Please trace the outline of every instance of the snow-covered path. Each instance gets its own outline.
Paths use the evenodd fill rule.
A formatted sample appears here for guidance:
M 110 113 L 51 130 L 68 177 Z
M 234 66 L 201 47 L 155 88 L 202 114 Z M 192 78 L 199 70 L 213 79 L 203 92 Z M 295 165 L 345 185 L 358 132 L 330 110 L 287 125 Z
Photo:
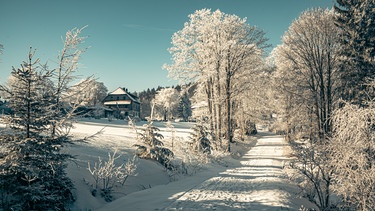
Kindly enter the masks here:
M 102 208 L 105 210 L 212 210 L 298 210 L 304 200 L 298 199 L 295 194 L 296 189 L 285 177 L 283 170 L 284 161 L 288 159 L 285 154 L 286 145 L 282 137 L 267 133 L 263 133 L 255 146 L 243 156 L 238 166 L 219 172 L 213 172 L 204 175 L 176 182 L 135 193 L 119 199 Z

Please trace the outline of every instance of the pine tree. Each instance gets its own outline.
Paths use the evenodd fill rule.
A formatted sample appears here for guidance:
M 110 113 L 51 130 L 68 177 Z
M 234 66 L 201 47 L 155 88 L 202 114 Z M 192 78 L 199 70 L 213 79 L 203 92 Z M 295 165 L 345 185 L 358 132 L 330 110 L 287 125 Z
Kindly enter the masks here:
M 47 112 L 45 104 L 49 102 L 51 92 L 43 89 L 46 83 L 52 75 L 52 73 L 48 71 L 44 73 L 39 70 L 40 66 L 37 65 L 40 60 L 33 61 L 34 53 L 31 48 L 28 57 L 28 61 L 23 63 L 20 68 L 16 69 L 14 67 L 11 75 L 12 81 L 9 88 L 3 89 L 10 94 L 9 106 L 13 111 L 17 115 L 13 115 L 12 118 L 7 119 L 8 123 L 16 130 L 25 129 L 26 133 L 26 138 L 30 138 L 32 133 L 39 133 L 46 129 L 44 127 L 48 121 Z
M 191 105 L 191 101 L 190 100 L 187 92 L 183 92 L 179 99 L 179 102 L 177 110 L 178 110 L 178 116 L 184 120 L 185 122 L 188 121 L 189 117 L 193 116 L 192 115 Z
M 168 169 L 172 168 L 170 161 L 174 154 L 171 150 L 165 147 L 164 148 L 164 144 L 161 140 L 165 137 L 163 135 L 159 133 L 160 129 L 154 126 L 152 121 L 148 122 L 150 123 L 144 125 L 144 129 L 141 130 L 144 131 L 138 134 L 140 138 L 141 143 L 140 144 L 136 144 L 133 146 L 137 148 L 137 152 L 136 154 L 141 158 L 145 159 L 149 159 L 157 161 Z
M 191 141 L 191 145 L 194 151 L 209 154 L 211 153 L 211 143 L 208 137 L 209 135 L 208 128 L 200 121 L 192 127 L 193 132 L 191 132 L 189 138 Z
M 366 84 L 375 77 L 375 64 L 374 60 L 375 52 L 375 0 L 364 0 L 360 1 L 356 0 L 336 0 L 337 4 L 334 9 L 337 13 L 336 20 L 336 24 L 341 30 L 340 42 L 343 46 L 341 52 L 342 58 L 342 77 L 345 81 L 342 86 L 343 96 L 344 99 L 361 103 L 364 99 L 365 101 L 369 93 L 371 98 L 375 95 L 368 92 Z
M 8 86 L 0 85 L 0 91 L 7 93 L 12 114 L 4 120 L 11 128 L 0 131 L 0 144 L 3 148 L 0 152 L 0 209 L 9 210 L 66 210 L 73 199 L 72 193 L 73 185 L 65 173 L 66 161 L 72 156 L 61 152 L 61 148 L 71 143 L 67 131 L 69 131 L 74 111 L 79 102 L 70 103 L 65 99 L 72 99 L 69 95 L 70 83 L 75 78 L 72 74 L 76 72 L 78 59 L 83 51 L 78 48 L 79 44 L 83 42 L 84 38 L 79 36 L 82 29 L 74 29 L 67 32 L 63 50 L 59 58 L 59 67 L 49 71 L 47 65 L 39 65 L 39 59 L 33 60 L 35 52 L 31 48 L 27 60 L 17 69 L 13 68 L 12 74 Z M 65 104 L 69 104 L 69 111 Z
M 6 123 L 11 126 L 11 131 L 3 131 L 0 135 L 0 141 L 5 150 L 3 150 L 0 156 L 1 161 L 0 170 L 0 181 L 3 183 L 0 188 L 3 198 L 0 205 L 3 209 L 30 210 L 38 210 L 65 209 L 72 199 L 71 189 L 73 188 L 73 184 L 67 176 L 64 170 L 66 166 L 65 162 L 70 156 L 60 152 L 61 147 L 70 141 L 66 136 L 57 136 L 53 137 L 49 135 L 51 119 L 52 90 L 48 90 L 45 86 L 50 83 L 51 71 L 44 71 L 38 64 L 39 60 L 33 60 L 34 52 L 31 48 L 28 57 L 28 61 L 23 63 L 19 69 L 13 68 L 12 74 L 13 82 L 9 87 L 0 86 L 1 90 L 9 93 L 9 103 L 10 107 L 13 111 L 13 115 L 6 119 Z

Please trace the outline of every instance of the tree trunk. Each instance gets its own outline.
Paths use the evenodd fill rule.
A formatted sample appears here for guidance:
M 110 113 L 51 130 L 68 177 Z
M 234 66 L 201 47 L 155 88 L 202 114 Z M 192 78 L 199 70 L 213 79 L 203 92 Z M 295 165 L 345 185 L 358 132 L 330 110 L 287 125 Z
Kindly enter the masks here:
M 216 99 L 217 113 L 217 121 L 216 119 L 217 127 L 217 137 L 220 139 L 222 136 L 222 108 L 220 100 L 221 100 L 221 92 L 220 75 L 220 60 L 217 61 L 216 72 L 216 81 L 217 87 L 216 85 L 217 93 Z
M 231 123 L 231 75 L 229 70 L 227 70 L 226 85 L 226 100 L 227 114 L 226 112 L 227 118 L 227 128 L 226 133 L 227 131 L 226 137 L 228 140 L 228 144 L 226 151 L 229 152 L 230 152 L 230 143 L 234 142 L 233 141 L 233 137 Z
M 206 84 L 206 91 L 208 107 L 209 112 L 209 116 L 210 120 L 209 119 L 210 125 L 210 131 L 213 132 L 214 130 L 214 126 L 212 118 L 213 116 L 212 104 L 211 97 L 212 99 L 211 92 L 211 84 L 210 86 L 209 81 L 207 81 Z

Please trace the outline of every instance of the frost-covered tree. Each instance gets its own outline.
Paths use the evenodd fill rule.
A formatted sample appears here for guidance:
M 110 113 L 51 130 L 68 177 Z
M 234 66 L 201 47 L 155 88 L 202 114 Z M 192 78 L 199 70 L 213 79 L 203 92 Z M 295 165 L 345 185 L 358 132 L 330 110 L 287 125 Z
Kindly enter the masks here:
M 1 85 L 0 89 L 8 93 L 9 106 L 13 110 L 13 114 L 5 119 L 6 124 L 11 125 L 10 130 L 1 131 L 0 135 L 0 139 L 3 149 L 0 156 L 1 161 L 0 170 L 0 180 L 2 183 L 0 190 L 2 198 L 1 203 L 1 208 L 6 209 L 37 210 L 56 209 L 65 209 L 72 199 L 71 191 L 73 184 L 67 176 L 64 170 L 66 166 L 65 162 L 70 156 L 60 152 L 61 147 L 70 142 L 66 136 L 49 136 L 52 117 L 51 110 L 53 103 L 52 90 L 48 90 L 45 86 L 50 84 L 51 71 L 43 71 L 37 60 L 33 60 L 35 51 L 31 49 L 28 55 L 28 60 L 21 65 L 18 69 L 13 68 L 11 75 L 13 83 L 9 83 L 9 87 Z
M 70 101 L 73 95 L 79 94 L 81 97 L 84 89 L 74 89 L 77 88 L 71 84 L 78 79 L 76 74 L 78 70 L 79 60 L 81 56 L 86 50 L 82 45 L 86 37 L 81 36 L 81 32 L 85 27 L 79 29 L 77 28 L 70 30 L 66 33 L 64 45 L 58 57 L 58 67 L 54 69 L 54 75 L 53 79 L 55 83 L 53 97 L 54 95 L 54 105 L 53 114 L 54 120 L 52 123 L 52 135 L 58 135 L 65 132 L 65 129 L 71 127 L 71 119 L 73 116 L 75 111 L 81 103 L 83 98 L 79 98 L 79 101 Z M 92 76 L 80 81 L 79 86 L 82 88 L 86 88 L 92 79 Z
M 154 102 L 161 112 L 162 115 L 164 119 L 165 122 L 168 118 L 168 120 L 172 117 L 172 113 L 174 113 L 177 108 L 179 100 L 179 95 L 178 91 L 174 88 L 164 88 L 157 92 L 155 96 Z
M 307 112 L 301 117 L 308 116 L 311 120 L 310 125 L 298 125 L 310 129 L 309 133 L 311 138 L 324 139 L 331 131 L 331 125 L 330 118 L 334 107 L 334 103 L 338 98 L 338 93 L 337 89 L 339 81 L 339 57 L 338 53 L 340 46 L 336 40 L 339 30 L 335 27 L 333 19 L 334 15 L 333 10 L 313 9 L 302 13 L 298 19 L 293 22 L 283 37 L 283 43 L 279 46 L 273 52 L 277 69 L 278 80 L 283 84 L 278 88 L 290 98 L 295 98 L 297 103 L 301 104 Z M 291 99 L 285 98 L 286 102 Z M 289 128 L 290 131 L 296 128 Z
M 80 116 L 82 115 L 87 116 L 91 116 L 97 118 L 104 117 L 104 109 L 102 101 L 107 95 L 107 89 L 103 83 L 98 81 L 93 78 L 86 78 L 71 86 L 68 91 L 64 98 L 65 104 L 68 109 L 71 116 Z
M 100 82 L 93 78 L 82 80 L 70 87 L 68 95 L 72 97 L 69 99 L 69 103 L 80 103 L 80 105 L 90 107 L 101 106 L 102 104 L 102 100 L 107 96 L 108 90 L 106 86 L 105 86 L 103 82 Z
M 312 9 L 304 12 L 291 25 L 283 37 L 282 44 L 273 51 L 276 67 L 276 71 L 274 75 L 276 87 L 279 95 L 277 99 L 284 106 L 283 119 L 286 124 L 285 131 L 291 141 L 301 138 L 305 138 L 309 141 L 302 146 L 294 145 L 294 151 L 296 158 L 292 166 L 304 176 L 306 183 L 314 190 L 309 194 L 309 199 L 322 209 L 328 209 L 331 205 L 331 184 L 333 172 L 328 160 L 328 155 L 326 151 L 332 130 L 331 116 L 339 96 L 338 89 L 339 85 L 339 54 L 340 46 L 336 39 L 339 33 L 339 29 L 334 26 L 334 10 Z
M 72 31 L 68 31 L 58 68 L 51 70 L 45 65 L 40 65 L 38 59 L 33 59 L 35 51 L 30 50 L 27 61 L 23 62 L 20 68 L 13 68 L 12 74 L 8 84 L 0 86 L 0 90 L 8 94 L 7 98 L 13 114 L 5 119 L 7 125 L 11 125 L 8 129 L 0 131 L 0 140 L 2 148 L 0 152 L 0 184 L 1 208 L 5 210 L 66 210 L 73 199 L 72 193 L 73 185 L 71 181 L 65 174 L 66 162 L 71 156 L 61 151 L 62 148 L 72 142 L 65 131 L 71 127 L 70 121 L 74 110 L 73 106 L 68 110 L 64 104 L 64 99 L 68 97 L 69 82 L 74 78 L 73 74 L 77 69 L 76 65 L 81 51 L 75 48 L 84 40 L 79 37 L 80 30 L 73 29 Z
M 375 96 L 375 94 L 368 89 L 367 83 L 373 80 L 375 76 L 375 20 L 374 16 L 375 12 L 375 0 L 336 0 L 335 10 L 336 12 L 335 23 L 341 30 L 340 36 L 338 36 L 343 47 L 340 53 L 342 57 L 341 76 L 343 80 L 342 89 L 342 99 L 353 101 L 357 103 L 361 103 Z
M 169 50 L 172 55 L 173 64 L 164 66 L 169 72 L 169 76 L 184 82 L 197 82 L 199 86 L 197 90 L 204 94 L 208 105 L 208 115 L 210 123 L 210 129 L 215 132 L 217 138 L 224 136 L 228 141 L 224 147 L 228 152 L 230 148 L 229 143 L 233 141 L 233 113 L 232 109 L 233 105 L 233 88 L 235 81 L 242 79 L 238 76 L 245 73 L 250 74 L 258 67 L 259 63 L 254 63 L 259 59 L 253 59 L 261 57 L 264 49 L 267 45 L 265 43 L 264 32 L 255 27 L 251 26 L 246 23 L 246 19 L 242 19 L 235 15 L 229 15 L 217 10 L 213 12 L 208 9 L 203 9 L 197 11 L 189 16 L 189 22 L 185 23 L 184 28 L 173 35 L 172 40 L 172 46 Z
M 87 103 L 88 106 L 93 107 L 102 105 L 102 100 L 106 97 L 108 93 L 108 89 L 107 88 L 104 84 L 105 83 L 94 80 L 92 84 L 90 89 L 87 91 L 90 93 L 86 99 Z
M 28 56 L 28 60 L 22 63 L 20 68 L 13 68 L 10 79 L 8 82 L 9 87 L 0 85 L 0 89 L 8 95 L 9 101 L 9 106 L 15 115 L 14 115 L 7 119 L 7 122 L 12 128 L 17 129 L 25 130 L 26 138 L 30 138 L 32 133 L 40 133 L 46 130 L 46 125 L 49 121 L 48 111 L 52 92 L 44 88 L 46 84 L 50 79 L 53 73 L 48 71 L 43 72 L 39 64 L 39 59 L 33 60 L 35 50 L 30 49 Z

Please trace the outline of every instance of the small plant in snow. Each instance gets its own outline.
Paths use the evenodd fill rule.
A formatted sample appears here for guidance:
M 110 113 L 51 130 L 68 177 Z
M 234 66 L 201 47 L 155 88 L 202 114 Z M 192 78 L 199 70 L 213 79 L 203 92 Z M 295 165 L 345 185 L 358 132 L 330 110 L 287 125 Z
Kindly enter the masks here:
M 190 133 L 191 136 L 189 137 L 192 142 L 190 143 L 193 150 L 197 152 L 202 152 L 206 154 L 210 154 L 211 152 L 211 143 L 209 139 L 208 140 L 209 131 L 208 133 L 208 128 L 201 123 L 197 123 L 199 124 L 195 124 L 192 129 L 193 131 L 194 132 Z
M 170 163 L 170 159 L 174 157 L 174 153 L 170 150 L 168 148 L 164 147 L 164 143 L 161 141 L 164 137 L 163 135 L 159 133 L 160 129 L 154 126 L 152 121 L 151 120 L 149 124 L 145 124 L 144 127 L 143 132 L 139 133 L 139 137 L 142 142 L 141 144 L 137 144 L 133 145 L 138 149 L 136 153 L 140 158 L 156 160 L 157 161 L 163 165 L 168 169 L 172 169 L 172 167 Z
M 101 192 L 101 196 L 105 198 L 106 201 L 112 201 L 112 196 L 111 194 L 116 184 L 124 185 L 129 176 L 137 175 L 135 174 L 137 168 L 136 161 L 136 156 L 124 163 L 116 167 L 115 161 L 121 157 L 116 155 L 117 151 L 116 149 L 112 154 L 108 152 L 108 160 L 104 161 L 99 157 L 97 161 L 92 168 L 90 163 L 88 163 L 88 169 L 93 177 L 95 182 L 95 187 L 92 193 L 95 197 L 98 190 L 98 188 Z
M 175 180 L 180 174 L 183 175 L 193 175 L 203 168 L 205 164 L 209 163 L 211 155 L 206 154 L 201 152 L 192 152 L 190 143 L 189 143 L 179 138 L 174 147 L 175 153 L 181 156 L 176 158 L 171 161 L 173 168 L 173 169 L 168 172 L 172 180 Z

